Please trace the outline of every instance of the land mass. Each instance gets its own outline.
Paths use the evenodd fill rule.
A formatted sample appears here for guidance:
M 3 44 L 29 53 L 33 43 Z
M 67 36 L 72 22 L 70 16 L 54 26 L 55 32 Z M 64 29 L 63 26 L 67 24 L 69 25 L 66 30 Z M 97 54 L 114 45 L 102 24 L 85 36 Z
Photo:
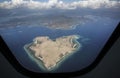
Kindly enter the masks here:
M 46 36 L 38 37 L 36 37 L 33 41 L 33 43 L 27 44 L 24 46 L 25 51 L 28 53 L 34 54 L 32 55 L 31 56 L 35 55 L 34 56 L 34 61 L 38 59 L 40 61 L 35 61 L 37 62 L 37 64 L 41 61 L 42 62 L 44 67 L 48 70 L 50 70 L 56 67 L 56 65 L 60 62 L 61 62 L 64 57 L 69 55 L 77 51 L 80 47 L 79 41 L 78 43 L 76 39 L 80 38 L 79 37 L 78 35 L 72 35 L 70 36 L 65 36 L 58 38 L 54 40 L 53 40 Z M 40 66 L 41 68 L 41 65 Z
M 37 14 L 33 15 L 35 14 L 31 15 L 33 14 L 26 16 L 19 16 L 9 17 L 7 20 L 0 22 L 0 28 L 10 27 L 13 26 L 11 27 L 22 26 L 43 26 L 54 29 L 69 29 L 77 25 L 80 25 L 84 23 L 84 22 L 89 20 L 90 19 L 83 17 L 85 16 L 78 16 L 80 17 L 75 16 L 77 17 L 73 16 L 69 16 L 60 14 L 56 15 L 58 14 L 54 15 L 50 14 L 52 15 L 43 15 Z M 33 21 L 34 20 L 36 21 Z

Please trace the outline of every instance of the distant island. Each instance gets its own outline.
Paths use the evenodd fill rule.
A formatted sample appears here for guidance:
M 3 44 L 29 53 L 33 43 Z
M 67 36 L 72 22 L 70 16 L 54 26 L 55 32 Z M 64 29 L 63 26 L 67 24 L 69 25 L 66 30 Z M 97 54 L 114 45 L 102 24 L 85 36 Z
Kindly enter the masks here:
M 70 29 L 78 25 L 80 25 L 84 23 L 89 20 L 89 18 L 82 16 L 69 16 L 60 14 L 56 15 L 51 15 L 53 14 L 49 15 L 39 15 L 41 14 L 33 15 L 35 14 L 28 16 L 18 16 L 10 17 L 10 20 L 7 20 L 0 23 L 0 28 L 9 27 L 24 26 L 43 26 L 53 29 Z M 33 21 L 34 20 L 36 21 Z
M 43 36 L 37 37 L 32 41 L 34 42 L 25 45 L 24 48 L 27 53 L 31 58 L 34 61 L 38 64 L 38 66 L 44 69 L 50 71 L 48 70 L 52 70 L 57 67 L 58 64 L 64 60 L 70 55 L 75 52 L 78 51 L 81 46 L 77 40 L 78 38 L 79 40 L 79 36 L 77 35 L 71 35 L 69 36 L 65 36 L 57 38 L 54 40 L 51 39 L 47 36 Z

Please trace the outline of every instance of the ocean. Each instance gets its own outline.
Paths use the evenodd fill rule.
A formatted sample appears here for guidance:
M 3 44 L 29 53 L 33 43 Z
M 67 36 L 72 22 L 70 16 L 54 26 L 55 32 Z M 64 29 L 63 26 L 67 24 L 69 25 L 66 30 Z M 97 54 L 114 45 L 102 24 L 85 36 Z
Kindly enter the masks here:
M 42 36 L 48 36 L 52 39 L 55 39 L 59 37 L 73 35 L 79 35 L 80 37 L 77 41 L 83 46 L 78 51 L 68 58 L 63 62 L 62 63 L 57 69 L 53 71 L 54 73 L 65 72 L 72 72 L 80 70 L 90 65 L 96 58 L 105 44 L 108 39 L 113 31 L 116 27 L 119 21 L 119 20 L 109 18 L 105 17 L 100 17 L 96 16 L 94 20 L 86 22 L 87 23 L 81 24 L 76 26 L 71 29 L 67 29 L 67 30 L 64 29 L 60 29 L 48 28 L 44 26 L 31 26 L 33 25 L 27 26 L 20 26 L 5 28 L 0 28 L 0 34 L 3 38 L 8 46 L 12 52 L 12 53 L 16 58 L 21 65 L 27 69 L 36 72 L 43 72 L 39 66 L 32 60 L 30 58 L 25 51 L 23 47 L 24 47 L 24 45 L 31 43 L 35 37 Z

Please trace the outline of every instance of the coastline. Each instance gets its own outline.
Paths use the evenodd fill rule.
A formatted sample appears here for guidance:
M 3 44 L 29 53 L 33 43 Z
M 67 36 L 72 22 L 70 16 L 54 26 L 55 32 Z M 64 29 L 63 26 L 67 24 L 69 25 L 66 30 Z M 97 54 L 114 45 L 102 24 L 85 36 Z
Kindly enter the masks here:
M 28 54 L 29 58 L 41 68 L 42 68 L 43 72 L 44 71 L 46 70 L 45 66 L 44 66 L 42 61 L 35 57 L 33 51 L 32 51 L 29 49 L 28 48 L 32 43 L 28 44 L 27 43 L 24 47 L 25 52 Z
M 77 23 L 77 24 L 66 27 L 67 28 L 61 27 L 51 27 L 44 25 L 40 25 L 43 27 L 54 30 L 72 30 L 76 29 L 77 26 L 83 23 Z M 35 26 L 40 26 L 38 25 L 37 25 Z
M 81 44 L 76 40 L 80 38 L 80 36 L 78 35 L 74 35 L 76 36 L 72 38 L 72 42 L 76 44 L 77 44 L 77 49 L 74 51 L 65 55 L 63 55 L 65 56 L 61 58 L 56 64 L 56 66 L 50 69 L 48 69 L 45 67 L 43 62 L 41 62 L 43 61 L 35 57 L 33 51 L 28 48 L 30 46 L 34 43 L 33 42 L 28 44 L 24 45 L 24 49 L 32 61 L 34 61 L 38 66 L 39 67 L 44 71 L 47 72 L 54 72 L 54 70 L 56 70 L 64 61 L 70 57 L 72 56 L 70 55 L 72 55 L 79 50 L 80 50 L 81 46 Z

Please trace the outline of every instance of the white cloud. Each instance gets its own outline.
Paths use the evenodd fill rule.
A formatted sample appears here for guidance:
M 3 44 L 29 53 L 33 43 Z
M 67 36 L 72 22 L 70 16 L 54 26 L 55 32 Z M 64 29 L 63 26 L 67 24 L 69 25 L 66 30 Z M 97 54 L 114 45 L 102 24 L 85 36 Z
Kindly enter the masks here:
M 65 9 L 69 9 L 84 8 L 88 8 L 95 9 L 103 7 L 104 8 L 119 7 L 120 7 L 120 1 L 116 1 L 104 0 L 84 0 L 80 1 L 82 0 L 78 1 L 74 1 L 70 3 L 67 3 L 63 1 L 58 0 L 60 1 L 56 0 L 50 0 L 47 2 L 43 2 L 31 0 L 12 0 L 10 1 L 5 1 L 0 3 L 0 8 L 11 9 L 18 7 L 26 7 L 30 9 L 49 9 L 54 8 Z

